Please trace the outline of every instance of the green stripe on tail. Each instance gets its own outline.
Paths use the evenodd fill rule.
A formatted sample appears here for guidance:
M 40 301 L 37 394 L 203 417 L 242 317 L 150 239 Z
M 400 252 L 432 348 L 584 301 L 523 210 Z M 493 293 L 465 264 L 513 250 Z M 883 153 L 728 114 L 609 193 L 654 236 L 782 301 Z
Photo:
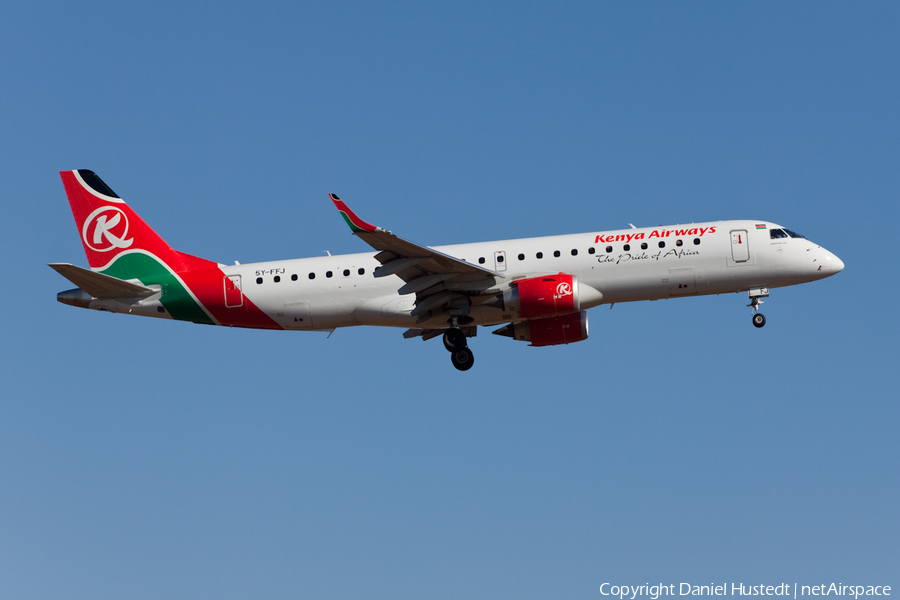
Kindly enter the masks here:
M 167 267 L 156 259 L 143 253 L 132 252 L 119 255 L 115 261 L 101 273 L 124 280 L 137 279 L 145 286 L 156 284 L 160 285 L 162 289 L 162 295 L 160 301 L 174 319 L 204 324 L 215 324 L 212 320 L 182 284 L 171 272 Z

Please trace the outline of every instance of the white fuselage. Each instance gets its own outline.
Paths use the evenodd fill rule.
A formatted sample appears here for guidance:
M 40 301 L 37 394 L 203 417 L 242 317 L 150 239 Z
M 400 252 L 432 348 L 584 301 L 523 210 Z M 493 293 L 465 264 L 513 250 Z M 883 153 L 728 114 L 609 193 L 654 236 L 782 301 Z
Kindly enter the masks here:
M 840 271 L 844 264 L 831 252 L 801 237 L 770 238 L 770 231 L 781 227 L 765 221 L 723 221 L 707 223 L 541 237 L 433 247 L 438 251 L 497 272 L 509 279 L 568 272 L 601 293 L 603 304 L 745 291 L 756 288 L 774 288 L 818 280 Z M 402 295 L 397 292 L 404 282 L 396 276 L 375 277 L 373 273 L 380 264 L 374 252 L 227 266 L 219 265 L 226 275 L 239 276 L 243 295 L 285 328 L 327 330 L 339 327 L 370 325 L 400 327 L 429 327 L 429 322 L 420 323 L 409 313 L 415 307 L 415 294 Z M 469 313 L 476 325 L 490 325 L 519 320 L 500 309 L 473 304 Z M 444 319 L 434 325 L 447 327 Z

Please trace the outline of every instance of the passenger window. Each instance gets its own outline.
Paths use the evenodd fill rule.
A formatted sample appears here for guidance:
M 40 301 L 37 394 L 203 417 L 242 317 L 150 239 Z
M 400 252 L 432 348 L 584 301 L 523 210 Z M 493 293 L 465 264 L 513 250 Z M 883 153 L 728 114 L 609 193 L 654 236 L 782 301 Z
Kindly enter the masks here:
M 525 257 L 525 255 L 521 253 L 519 254 L 518 255 L 518 260 L 523 261 L 524 261 Z
M 608 253 L 612 253 L 613 251 L 613 247 L 611 246 L 607 246 L 606 248 L 606 252 Z
M 542 259 L 543 257 L 543 253 L 541 252 L 537 252 L 536 254 L 536 258 L 538 259 Z
M 263 279 L 262 277 L 258 277 L 256 280 L 257 285 L 258 284 L 262 284 L 263 283 Z
M 333 272 L 332 271 L 328 271 L 327 270 L 326 275 L 327 278 L 331 278 L 333 276 Z
M 578 252 L 578 250 L 576 249 L 572 249 L 571 251 L 571 255 L 573 256 L 577 256 Z
M 479 265 L 480 264 L 484 264 L 485 263 L 485 259 L 484 257 L 480 257 L 478 260 Z
M 693 241 L 694 245 L 700 245 L 701 241 L 700 238 L 695 238 Z
M 280 282 L 281 277 L 277 275 L 275 276 L 274 277 L 274 282 L 276 283 Z
M 349 269 L 345 269 L 343 272 L 343 276 L 346 277 L 347 277 L 350 275 L 350 271 Z
M 499 263 L 503 263 L 504 261 L 504 256 L 502 255 L 498 255 L 497 258 L 497 262 Z
M 630 246 L 629 244 L 625 244 L 623 248 L 625 252 L 630 251 Z
M 646 250 L 648 248 L 648 244 L 645 242 L 641 244 L 641 248 L 642 250 Z
M 316 279 L 315 278 L 316 276 L 314 272 L 310 272 L 308 276 L 310 280 Z
M 560 255 L 560 251 L 556 250 L 558 251 L 554 251 L 554 257 L 559 257 Z
M 588 253 L 592 255 L 595 253 L 595 249 L 594 247 L 590 247 L 588 250 Z
M 676 246 L 680 247 L 681 246 L 683 245 L 683 241 L 681 239 L 677 239 L 679 240 L 676 240 Z
M 358 270 L 358 274 L 360 275 L 364 275 L 365 273 L 365 269 L 363 268 L 359 268 Z
M 660 248 L 664 248 L 666 244 L 665 245 L 665 241 L 661 241 L 658 243 L 658 247 Z
M 293 281 L 297 281 L 298 279 L 298 275 L 296 274 L 292 274 L 291 279 Z

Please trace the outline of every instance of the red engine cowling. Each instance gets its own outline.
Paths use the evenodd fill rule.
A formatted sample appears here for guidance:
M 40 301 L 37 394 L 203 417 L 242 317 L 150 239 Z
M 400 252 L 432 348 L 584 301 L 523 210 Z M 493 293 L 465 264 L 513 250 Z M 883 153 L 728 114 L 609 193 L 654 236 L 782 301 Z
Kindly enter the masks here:
M 539 319 L 580 312 L 580 305 L 577 278 L 570 274 L 560 273 L 555 275 L 536 277 L 515 281 L 503 296 L 503 305 L 505 310 L 511 311 L 527 319 Z
M 495 334 L 507 336 L 522 341 L 530 341 L 533 347 L 567 344 L 585 340 L 588 336 L 588 320 L 586 310 L 561 316 L 539 319 L 532 319 L 527 321 L 512 323 L 494 332 Z

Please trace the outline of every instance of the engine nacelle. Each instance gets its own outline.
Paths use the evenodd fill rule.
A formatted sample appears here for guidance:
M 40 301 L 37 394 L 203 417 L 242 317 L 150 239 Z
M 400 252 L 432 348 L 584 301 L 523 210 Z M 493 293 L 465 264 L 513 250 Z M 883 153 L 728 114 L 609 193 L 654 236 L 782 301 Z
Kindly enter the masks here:
M 512 282 L 510 288 L 504 291 L 502 301 L 503 309 L 514 313 L 527 319 L 538 319 L 579 312 L 581 308 L 580 303 L 579 285 L 576 277 L 570 274 L 560 273 L 559 274 L 523 279 Z
M 495 334 L 510 337 L 520 341 L 530 341 L 532 346 L 547 346 L 567 344 L 585 340 L 588 336 L 588 319 L 586 310 L 578 312 L 550 318 L 534 319 L 521 322 L 515 322 L 493 332 Z
M 578 281 L 576 276 L 564 273 L 534 277 L 512 281 L 507 289 L 490 299 L 481 303 L 485 306 L 495 308 L 515 315 L 505 315 L 505 318 L 543 319 L 570 314 L 575 314 L 601 304 L 603 300 L 603 294 L 591 286 Z

